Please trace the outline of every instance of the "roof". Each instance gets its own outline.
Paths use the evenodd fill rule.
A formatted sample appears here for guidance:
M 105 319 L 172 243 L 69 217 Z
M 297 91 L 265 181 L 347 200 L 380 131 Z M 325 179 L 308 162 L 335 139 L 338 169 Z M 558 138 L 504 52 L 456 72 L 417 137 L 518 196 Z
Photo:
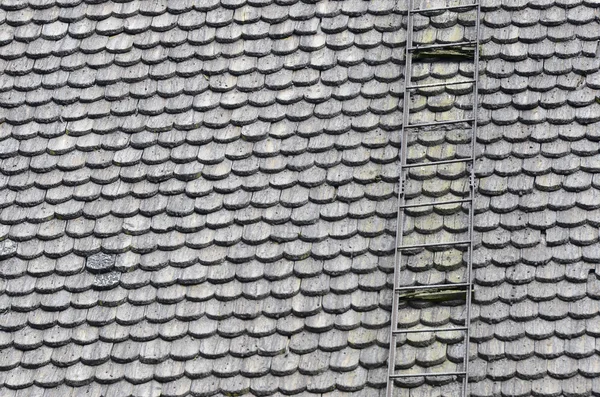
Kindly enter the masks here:
M 508 396 L 587 396 L 599 393 L 596 345 L 600 320 L 598 225 L 598 170 L 600 103 L 598 94 L 600 61 L 598 54 L 600 3 L 581 1 L 482 1 L 481 47 L 477 141 L 475 216 L 474 288 L 470 347 L 470 396 L 477 397 Z M 396 368 L 399 374 L 461 371 L 465 344 L 464 332 L 432 332 L 424 334 L 407 334 L 399 339 Z M 408 209 L 403 231 L 405 245 L 468 239 L 468 207 L 459 203 L 454 205 Z M 467 252 L 456 249 L 430 250 L 412 250 L 403 258 L 400 286 L 464 282 Z M 463 165 L 454 164 L 441 167 L 410 168 L 405 192 L 408 204 L 468 197 L 469 174 Z M 411 123 L 473 117 L 470 90 L 449 87 L 423 90 L 412 99 Z M 469 132 L 457 127 L 409 135 L 408 161 L 434 161 L 468 157 Z M 448 304 L 406 302 L 400 308 L 398 326 L 407 330 L 464 326 L 465 306 L 453 301 Z M 395 380 L 400 396 L 460 395 L 460 384 L 449 377 L 412 377 Z M 472 62 L 445 63 L 424 61 L 415 66 L 413 74 L 423 83 L 433 83 L 447 78 L 472 77 Z M 428 37 L 442 38 L 429 30 L 434 23 L 445 30 L 445 38 L 470 14 L 460 13 L 452 18 L 445 15 L 416 18 L 416 43 L 430 43 Z
M 3 0 L 0 6 L 0 234 L 0 390 L 6 396 L 193 396 L 234 395 L 381 396 L 385 392 L 395 243 L 406 14 L 404 1 L 191 0 L 161 1 Z M 472 396 L 584 396 L 600 392 L 595 345 L 599 321 L 598 183 L 600 59 L 598 55 L 600 4 L 597 0 L 485 0 L 483 12 L 477 171 L 475 282 L 472 341 Z M 465 340 L 444 335 L 422 340 L 407 336 L 395 367 L 405 371 L 454 367 Z M 408 213 L 405 242 L 458 238 L 467 230 L 463 206 Z M 461 278 L 462 251 L 413 251 L 401 274 L 404 285 Z M 464 197 L 466 172 L 461 166 L 440 166 L 433 172 L 411 169 L 406 196 L 417 201 L 443 197 Z M 412 122 L 472 115 L 466 87 L 417 91 Z M 456 128 L 420 134 L 409 141 L 408 161 L 461 157 L 469 137 Z M 472 33 L 473 13 L 460 11 L 418 18 L 416 42 L 458 41 Z M 463 313 L 457 306 L 427 305 L 404 306 L 398 321 L 405 327 L 460 323 Z M 415 64 L 417 79 L 423 83 L 472 77 L 473 69 L 456 59 L 425 61 Z M 453 395 L 452 385 L 439 378 L 407 378 L 397 383 L 399 396 Z
M 149 396 L 259 395 L 342 392 L 377 395 L 385 381 L 389 322 L 388 278 L 392 269 L 395 211 L 397 109 L 403 34 L 395 3 L 342 2 L 313 4 L 293 1 L 62 1 L 2 1 L 1 9 L 0 146 L 0 260 L 0 330 L 0 394 L 66 396 L 70 395 Z

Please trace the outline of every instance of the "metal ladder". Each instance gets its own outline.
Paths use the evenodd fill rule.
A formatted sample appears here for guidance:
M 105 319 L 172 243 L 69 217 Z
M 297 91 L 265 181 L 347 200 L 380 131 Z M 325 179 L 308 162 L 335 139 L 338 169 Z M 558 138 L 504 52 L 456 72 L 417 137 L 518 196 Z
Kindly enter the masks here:
M 399 173 L 400 177 L 394 270 L 393 304 L 391 318 L 390 341 L 386 397 L 394 396 L 394 380 L 399 378 L 434 377 L 451 376 L 454 382 L 460 382 L 461 397 L 468 397 L 469 350 L 471 315 L 471 305 L 473 286 L 472 274 L 473 250 L 473 229 L 475 186 L 474 164 L 477 123 L 479 64 L 479 49 L 481 8 L 478 0 L 463 4 L 444 7 L 414 9 L 414 0 L 407 0 L 408 5 L 407 16 L 407 28 L 405 56 L 405 77 L 403 107 L 403 120 L 401 130 L 401 141 Z M 461 371 L 409 373 L 399 374 L 395 371 L 396 354 L 402 354 L 402 350 L 397 351 L 397 341 L 399 336 L 404 334 L 445 332 L 443 331 L 464 331 L 464 354 Z M 402 329 L 398 327 L 399 308 L 402 292 L 424 291 L 459 290 L 464 292 L 465 308 L 466 315 L 464 326 L 429 327 L 422 329 Z M 443 241 L 418 244 L 403 245 L 405 210 L 410 208 L 460 203 L 468 206 L 468 238 L 456 241 Z M 465 282 L 407 286 L 400 286 L 400 275 L 404 251 L 414 249 L 437 247 L 466 247 Z M 469 171 L 469 198 L 439 201 L 432 200 L 424 203 L 407 203 L 405 195 L 405 183 L 407 179 L 407 171 L 416 167 L 432 167 L 454 163 L 465 163 Z M 410 124 L 410 96 L 412 91 L 424 88 L 442 87 L 470 83 L 473 87 L 472 118 L 422 123 Z M 420 128 L 458 124 L 470 125 L 470 157 L 417 163 L 407 163 L 408 143 L 408 132 Z M 469 46 L 473 47 L 473 79 L 461 79 L 457 81 L 428 84 L 412 84 L 413 55 L 423 51 L 445 48 Z M 476 9 L 475 36 L 473 40 L 456 43 L 444 43 L 418 46 L 413 44 L 414 16 L 428 12 L 451 11 L 465 11 Z

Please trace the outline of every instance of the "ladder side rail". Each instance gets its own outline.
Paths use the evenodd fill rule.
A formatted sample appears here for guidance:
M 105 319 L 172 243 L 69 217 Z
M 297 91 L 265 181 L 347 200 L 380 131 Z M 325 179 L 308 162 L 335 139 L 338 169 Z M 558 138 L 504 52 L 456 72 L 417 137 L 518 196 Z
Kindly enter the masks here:
M 469 213 L 469 228 L 468 232 L 470 241 L 468 253 L 467 272 L 467 283 L 473 284 L 472 273 L 474 250 L 474 240 L 473 232 L 475 205 L 475 195 L 476 191 L 475 182 L 475 172 L 476 144 L 478 120 L 478 108 L 479 104 L 478 97 L 479 76 L 480 32 L 481 4 L 474 0 L 474 4 L 476 4 L 475 37 L 476 44 L 474 58 L 474 73 L 473 78 L 474 82 L 473 97 L 473 120 L 471 138 L 471 157 L 473 160 L 471 164 L 470 185 L 470 196 L 473 201 Z M 472 287 L 467 291 L 466 298 L 466 315 L 465 324 L 466 328 L 465 335 L 465 362 L 464 366 L 465 376 L 463 380 L 463 397 L 467 397 L 469 390 L 470 333 L 471 319 Z
M 406 163 L 407 143 L 405 126 L 408 124 L 409 116 L 409 101 L 407 97 L 409 94 L 407 87 L 411 84 L 412 76 L 412 54 L 409 50 L 413 42 L 412 38 L 413 30 L 413 19 L 410 10 L 413 10 L 413 0 L 408 0 L 407 25 L 407 35 L 405 51 L 405 65 L 404 78 L 403 101 L 403 120 L 401 128 L 400 162 L 399 167 L 399 181 L 397 218 L 394 265 L 394 284 L 391 319 L 391 324 L 389 338 L 388 375 L 386 389 L 386 397 L 393 397 L 393 377 L 395 370 L 396 338 L 394 334 L 396 330 L 398 322 L 398 318 L 399 302 L 397 289 L 399 286 L 399 271 L 401 264 L 402 252 L 396 248 L 403 244 L 403 233 L 404 211 L 400 206 L 405 204 L 404 197 L 404 166 Z

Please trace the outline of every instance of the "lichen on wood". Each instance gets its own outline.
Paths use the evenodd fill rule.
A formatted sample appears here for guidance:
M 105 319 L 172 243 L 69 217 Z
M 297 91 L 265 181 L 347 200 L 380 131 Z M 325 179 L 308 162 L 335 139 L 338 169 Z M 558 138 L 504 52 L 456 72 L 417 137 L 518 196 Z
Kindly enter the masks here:
M 413 57 L 414 60 L 433 59 L 456 60 L 471 60 L 475 57 L 475 52 L 474 48 L 468 47 L 458 47 L 437 48 L 420 50 L 416 51 Z
M 434 289 L 425 291 L 421 290 L 407 292 L 399 295 L 399 299 L 404 301 L 408 300 L 415 301 L 443 302 L 461 300 L 466 300 L 466 290 L 457 288 L 447 288 L 445 289 Z

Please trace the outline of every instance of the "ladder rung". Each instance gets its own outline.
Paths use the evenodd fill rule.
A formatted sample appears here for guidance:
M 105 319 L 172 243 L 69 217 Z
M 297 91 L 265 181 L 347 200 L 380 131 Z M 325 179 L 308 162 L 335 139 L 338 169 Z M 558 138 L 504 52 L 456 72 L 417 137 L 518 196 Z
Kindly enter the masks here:
M 408 204 L 400 205 L 398 209 L 413 208 L 417 207 L 434 206 L 452 204 L 470 202 L 472 201 L 471 197 L 466 199 L 462 199 L 450 200 L 435 202 L 418 203 L 414 204 Z
M 462 245 L 471 243 L 471 240 L 460 240 L 458 241 L 447 242 L 427 243 L 417 244 L 411 245 L 407 245 L 398 247 L 398 250 L 402 250 L 418 248 L 436 247 L 441 246 Z
M 410 51 L 420 51 L 424 50 L 444 48 L 455 47 L 460 47 L 477 45 L 479 41 L 473 40 L 469 40 L 471 41 L 466 41 L 451 43 L 434 44 L 428 45 L 414 46 L 407 49 Z
M 471 283 L 456 283 L 452 284 L 437 284 L 429 285 L 409 286 L 405 286 L 399 287 L 395 289 L 396 292 L 405 291 L 421 290 L 434 289 L 444 289 L 459 288 L 468 287 L 472 285 Z
M 419 89 L 424 88 L 430 88 L 442 86 L 449 86 L 465 84 L 471 84 L 475 83 L 475 80 L 464 80 L 460 81 L 445 82 L 426 84 L 416 85 L 412 85 L 407 87 L 407 90 Z
M 388 376 L 392 379 L 406 378 L 415 377 L 439 376 L 455 376 L 466 375 L 466 371 L 456 371 L 452 372 L 441 372 L 427 373 L 405 374 L 397 374 Z
M 406 164 L 402 165 L 402 168 L 405 169 L 420 167 L 433 166 L 465 162 L 472 162 L 473 158 L 468 157 L 470 158 L 464 158 L 448 160 L 444 160 L 432 162 L 424 163 L 414 163 Z
M 396 330 L 392 332 L 394 335 L 405 334 L 424 333 L 441 332 L 464 331 L 465 331 L 469 328 L 467 327 L 448 327 L 444 328 L 439 328 L 408 330 Z
M 418 9 L 408 10 L 409 13 L 423 13 L 427 12 L 444 11 L 460 10 L 461 9 L 475 8 L 479 6 L 479 2 L 474 4 L 469 4 L 453 6 L 445 7 L 440 7 L 424 9 Z
M 415 128 L 432 126 L 445 125 L 451 124 L 466 123 L 471 123 L 475 121 L 474 117 L 468 119 L 449 120 L 430 122 L 426 123 L 414 124 L 409 124 L 404 127 L 407 128 Z

